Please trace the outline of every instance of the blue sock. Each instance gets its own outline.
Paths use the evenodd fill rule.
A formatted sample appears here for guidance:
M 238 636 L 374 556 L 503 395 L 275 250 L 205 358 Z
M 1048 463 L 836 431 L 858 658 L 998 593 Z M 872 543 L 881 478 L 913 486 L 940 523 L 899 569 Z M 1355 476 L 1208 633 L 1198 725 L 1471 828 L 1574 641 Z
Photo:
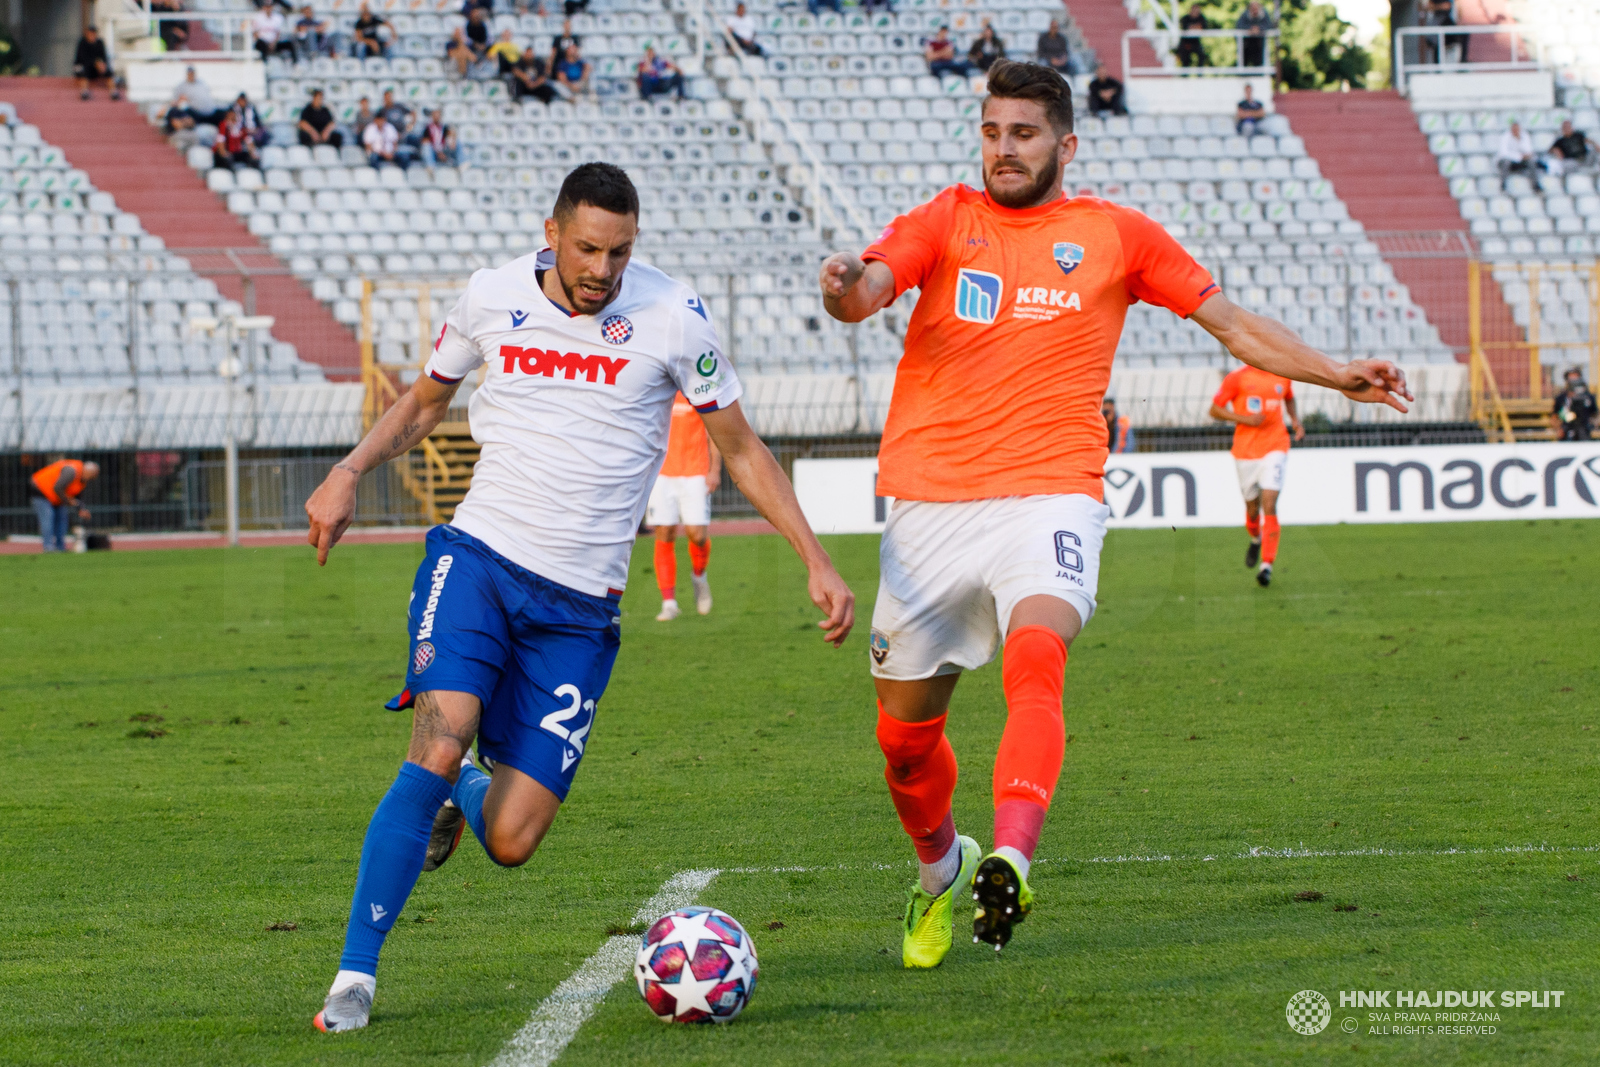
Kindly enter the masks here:
M 499 862 L 488 848 L 483 810 L 484 800 L 491 781 L 491 776 L 474 766 L 463 766 L 451 796 L 453 802 L 463 813 L 468 824 L 492 861 Z
M 422 871 L 434 816 L 452 791 L 448 780 L 407 761 L 374 813 L 365 837 L 340 969 L 375 975 L 380 949 Z

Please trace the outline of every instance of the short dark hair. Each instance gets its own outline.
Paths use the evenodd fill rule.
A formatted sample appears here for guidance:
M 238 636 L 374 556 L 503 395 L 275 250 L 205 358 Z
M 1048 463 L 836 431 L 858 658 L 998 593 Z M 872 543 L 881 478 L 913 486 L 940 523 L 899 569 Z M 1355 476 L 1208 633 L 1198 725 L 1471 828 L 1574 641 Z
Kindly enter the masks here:
M 613 164 L 601 162 L 589 162 L 574 168 L 563 181 L 553 209 L 553 216 L 559 223 L 569 218 L 580 204 L 587 204 L 615 214 L 632 214 L 637 220 L 640 210 L 638 194 L 626 172 Z
M 1073 132 L 1074 125 L 1071 86 L 1059 73 L 1047 66 L 1028 62 L 1002 60 L 995 63 L 988 72 L 988 96 L 985 101 L 992 98 L 1033 100 L 1043 104 L 1050 126 L 1059 135 Z

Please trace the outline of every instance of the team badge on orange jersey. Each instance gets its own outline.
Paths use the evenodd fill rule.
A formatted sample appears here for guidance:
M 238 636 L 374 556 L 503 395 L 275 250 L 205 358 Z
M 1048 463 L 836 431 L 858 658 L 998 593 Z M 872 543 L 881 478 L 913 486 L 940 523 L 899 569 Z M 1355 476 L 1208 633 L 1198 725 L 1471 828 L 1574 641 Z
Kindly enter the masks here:
M 1080 245 L 1066 242 L 1054 243 L 1053 250 L 1053 257 L 1055 262 L 1064 274 L 1071 274 L 1074 269 L 1082 263 L 1084 256 L 1084 250 Z
M 1002 279 L 994 274 L 969 268 L 960 268 L 955 295 L 955 314 L 958 319 L 981 324 L 992 324 L 998 315 L 1002 290 Z

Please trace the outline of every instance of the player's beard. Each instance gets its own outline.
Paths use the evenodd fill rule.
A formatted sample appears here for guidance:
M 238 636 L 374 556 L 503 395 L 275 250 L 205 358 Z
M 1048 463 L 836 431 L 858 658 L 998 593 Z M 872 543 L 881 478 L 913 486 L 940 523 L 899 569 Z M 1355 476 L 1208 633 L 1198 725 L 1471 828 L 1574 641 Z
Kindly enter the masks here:
M 991 200 L 1002 206 L 1015 209 L 1032 207 L 1047 202 L 1060 194 L 1062 186 L 1062 168 L 1057 154 L 1052 152 L 1046 165 L 1038 172 L 1029 171 L 1023 162 L 1013 157 L 996 162 L 996 168 L 1021 171 L 1032 179 L 1031 183 L 1019 190 L 999 191 L 992 183 L 993 171 L 985 174 L 986 190 Z
M 609 287 L 602 298 L 596 301 L 580 286 L 586 283 L 606 284 L 601 280 L 582 275 L 569 283 L 558 269 L 557 276 L 569 303 L 579 314 L 595 314 L 614 298 L 620 285 L 621 272 L 611 278 Z

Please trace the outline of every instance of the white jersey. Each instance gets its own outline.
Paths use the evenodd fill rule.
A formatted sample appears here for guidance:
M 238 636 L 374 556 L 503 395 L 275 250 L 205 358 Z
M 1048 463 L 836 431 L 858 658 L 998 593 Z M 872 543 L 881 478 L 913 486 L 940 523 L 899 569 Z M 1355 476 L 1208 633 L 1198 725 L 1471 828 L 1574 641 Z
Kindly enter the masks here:
M 601 597 L 624 588 L 631 550 L 651 486 L 663 462 L 674 396 L 680 391 L 703 413 L 728 407 L 742 395 L 737 377 L 723 356 L 705 307 L 693 291 L 652 266 L 634 262 L 626 268 L 617 297 L 596 315 L 569 314 L 543 294 L 537 272 L 554 267 L 549 249 L 475 274 L 449 316 L 424 371 L 437 380 L 452 384 L 487 363 L 486 376 L 468 405 L 472 434 L 482 447 L 470 489 L 451 522 L 520 566 L 582 592 Z

